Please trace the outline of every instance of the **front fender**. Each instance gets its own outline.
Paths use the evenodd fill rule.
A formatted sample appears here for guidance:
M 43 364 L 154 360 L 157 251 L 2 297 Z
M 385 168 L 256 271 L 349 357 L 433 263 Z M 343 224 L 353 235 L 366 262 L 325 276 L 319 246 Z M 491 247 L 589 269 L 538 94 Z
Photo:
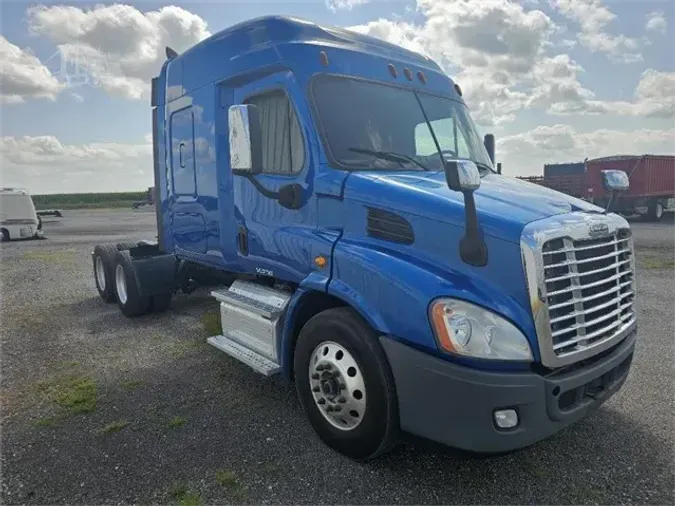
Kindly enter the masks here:
M 418 348 L 437 354 L 437 348 L 428 316 L 430 302 L 439 297 L 456 297 L 484 307 L 505 317 L 518 327 L 530 340 L 535 358 L 539 351 L 530 338 L 535 335 L 531 317 L 525 308 L 502 288 L 486 279 L 485 271 L 475 268 L 475 274 L 440 267 L 434 263 L 393 250 L 385 250 L 368 243 L 341 239 L 336 246 L 333 259 L 333 276 L 328 285 L 328 293 L 343 300 L 361 314 L 380 333 L 390 335 Z

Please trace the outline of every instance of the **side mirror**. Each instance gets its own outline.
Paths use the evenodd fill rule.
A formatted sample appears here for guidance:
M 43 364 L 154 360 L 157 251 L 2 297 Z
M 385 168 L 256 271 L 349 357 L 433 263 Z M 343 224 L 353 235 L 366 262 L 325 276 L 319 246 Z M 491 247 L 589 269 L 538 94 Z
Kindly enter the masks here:
M 459 246 L 460 257 L 468 264 L 478 267 L 486 266 L 488 259 L 488 251 L 479 226 L 476 206 L 474 198 L 474 191 L 480 187 L 480 174 L 475 163 L 469 160 L 450 160 L 445 163 L 446 182 L 451 190 L 463 192 L 464 201 L 465 223 L 465 235 L 461 238 Z
M 229 107 L 228 114 L 230 157 L 230 166 L 233 173 L 244 175 L 253 175 L 262 171 L 262 141 L 260 117 L 257 106 L 251 105 L 234 105 Z
M 484 137 L 484 145 L 489 156 L 494 165 L 495 159 L 495 138 L 493 134 L 486 134 Z
M 610 192 L 619 191 L 625 191 L 629 189 L 629 179 L 627 174 L 620 170 L 601 170 L 603 185 L 605 189 Z
M 463 192 L 470 192 L 476 190 L 480 187 L 480 174 L 475 162 L 468 160 L 450 160 L 445 163 L 445 168 L 446 182 L 451 190 Z

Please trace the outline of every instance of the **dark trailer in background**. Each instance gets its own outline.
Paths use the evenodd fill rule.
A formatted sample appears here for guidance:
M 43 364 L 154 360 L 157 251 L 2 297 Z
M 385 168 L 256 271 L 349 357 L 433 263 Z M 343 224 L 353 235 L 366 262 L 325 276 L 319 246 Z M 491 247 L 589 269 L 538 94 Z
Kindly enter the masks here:
M 544 186 L 563 193 L 579 198 L 587 198 L 587 189 L 585 173 L 585 165 L 582 160 L 581 162 L 572 162 L 544 165 L 544 176 L 531 176 L 519 177 L 521 179 Z

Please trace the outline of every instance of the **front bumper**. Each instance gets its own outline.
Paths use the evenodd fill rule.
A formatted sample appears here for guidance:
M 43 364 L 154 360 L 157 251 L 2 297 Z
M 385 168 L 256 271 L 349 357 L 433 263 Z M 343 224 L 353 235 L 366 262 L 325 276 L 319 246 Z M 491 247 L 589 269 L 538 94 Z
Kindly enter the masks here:
M 635 347 L 636 331 L 604 356 L 588 365 L 566 372 L 543 376 L 530 372 L 505 372 L 483 371 L 462 366 L 431 356 L 384 336 L 380 340 L 390 363 L 395 382 L 398 399 L 401 430 L 457 448 L 482 453 L 502 452 L 524 447 L 548 437 L 592 411 L 620 389 L 628 375 Z M 498 429 L 493 420 L 493 411 L 511 408 L 517 411 L 520 423 L 513 429 Z

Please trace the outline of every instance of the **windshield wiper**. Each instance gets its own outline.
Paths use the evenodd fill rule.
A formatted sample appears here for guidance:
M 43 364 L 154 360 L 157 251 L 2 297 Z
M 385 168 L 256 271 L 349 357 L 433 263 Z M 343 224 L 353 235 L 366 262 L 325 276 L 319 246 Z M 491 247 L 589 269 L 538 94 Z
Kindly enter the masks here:
M 370 155 L 381 159 L 398 163 L 402 166 L 402 162 L 406 161 L 414 164 L 426 171 L 430 170 L 429 168 L 411 156 L 399 153 L 366 149 L 362 148 L 351 147 L 347 149 L 353 152 Z

